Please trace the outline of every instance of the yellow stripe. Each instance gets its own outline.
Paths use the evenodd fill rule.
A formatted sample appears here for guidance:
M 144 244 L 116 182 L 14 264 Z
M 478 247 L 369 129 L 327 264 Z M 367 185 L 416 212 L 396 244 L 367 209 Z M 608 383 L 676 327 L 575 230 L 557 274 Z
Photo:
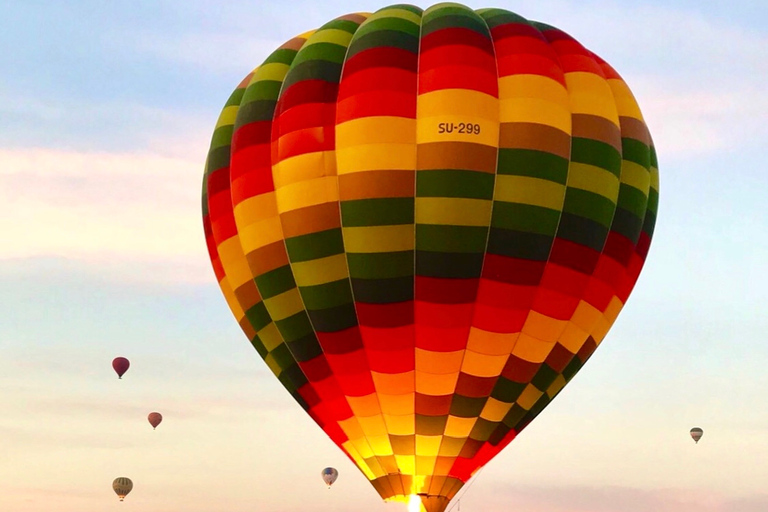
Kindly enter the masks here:
M 416 370 L 415 377 L 416 392 L 433 396 L 442 396 L 452 394 L 455 389 L 459 374 L 458 372 L 447 374 L 436 374 Z
M 620 185 L 619 180 L 614 174 L 602 168 L 588 164 L 574 162 L 570 162 L 567 185 L 571 187 L 592 192 L 607 198 L 615 203 L 617 199 Z
M 344 246 L 347 253 L 376 253 L 406 251 L 413 250 L 415 245 L 415 229 L 413 224 L 402 225 L 359 227 L 348 227 L 342 228 Z
M 559 393 L 567 383 L 563 375 L 558 375 L 546 391 L 547 395 L 551 399 Z
M 559 82 L 550 78 L 539 75 L 527 74 L 521 74 L 502 77 L 499 80 L 499 97 L 503 99 L 522 98 L 527 98 L 543 100 L 559 106 L 564 109 L 570 109 L 570 103 L 568 93 L 565 87 Z
M 234 215 L 238 229 L 242 229 L 249 224 L 262 220 L 278 217 L 278 213 L 275 192 L 270 192 L 248 198 L 234 207 Z
M 619 118 L 612 92 L 605 79 L 593 73 L 585 72 L 573 72 L 564 74 L 569 93 L 571 105 L 571 113 L 576 114 L 586 114 L 600 116 L 610 121 L 619 127 Z
M 289 317 L 299 312 L 304 310 L 304 306 L 297 288 L 293 288 L 270 298 L 263 300 L 265 307 L 272 318 L 275 322 Z
M 415 201 L 415 223 L 420 224 L 454 225 L 459 226 L 488 226 L 490 222 L 492 204 L 490 200 L 463 198 L 417 197 Z
M 278 191 L 288 185 L 295 183 L 323 177 L 335 174 L 335 165 L 328 166 L 329 157 L 333 158 L 333 152 L 328 152 L 318 151 L 294 156 L 281 161 L 273 165 L 273 177 L 275 189 Z
M 394 454 L 389 438 L 388 433 L 383 434 L 385 435 L 368 436 L 367 439 L 376 457 L 391 456 Z M 379 416 L 381 422 L 386 432 L 386 425 L 382 417 Z M 384 472 L 382 468 L 382 475 Z
M 275 359 L 273 354 L 267 354 L 267 356 L 263 359 L 269 368 L 276 376 L 280 375 L 282 371 L 278 363 Z
M 625 160 L 622 162 L 621 175 L 621 183 L 629 185 L 637 189 L 647 196 L 651 180 L 650 172 L 644 167 L 634 162 Z
M 239 105 L 232 105 L 224 108 L 220 114 L 216 124 L 217 129 L 223 126 L 232 125 L 234 124 L 238 110 L 239 110 Z
M 494 193 L 494 199 L 500 201 L 533 205 L 547 208 L 558 211 L 562 209 L 566 187 L 561 184 L 547 180 L 532 177 L 507 175 L 496 175 L 496 189 Z
M 477 353 L 470 350 L 466 350 L 464 359 L 462 363 L 462 372 L 471 375 L 479 377 L 495 377 L 499 375 L 503 369 L 508 359 L 508 354 L 498 355 L 486 355 Z
M 572 322 L 569 322 L 558 341 L 563 347 L 573 354 L 576 354 L 582 347 L 586 341 L 589 335 L 588 333 L 576 325 Z
M 357 419 L 361 426 L 361 427 L 367 438 L 378 436 L 387 436 L 386 424 L 380 414 L 375 416 L 365 417 L 358 417 Z M 390 454 L 392 453 L 390 447 Z M 375 455 L 374 451 L 373 455 Z
M 277 348 L 284 343 L 283 338 L 273 321 L 257 332 L 258 337 L 266 349 L 270 352 L 274 351 Z
M 571 110 L 549 101 L 530 98 L 500 99 L 500 120 L 502 123 L 511 122 L 528 122 L 542 124 L 556 128 L 570 135 L 572 131 L 571 116 Z
M 397 454 L 394 456 L 398 468 L 401 473 L 407 475 L 411 475 L 415 474 L 415 456 L 409 455 L 401 455 Z
M 295 280 L 298 286 L 310 286 L 327 283 L 348 278 L 349 276 L 345 254 L 339 254 L 313 260 L 291 264 Z
M 250 253 L 255 250 L 283 239 L 282 227 L 278 217 L 271 218 L 249 224 L 239 229 L 240 239 L 243 249 L 246 254 Z
M 642 114 L 634 96 L 626 83 L 621 80 L 615 79 L 609 79 L 607 81 L 612 91 L 618 112 L 622 116 L 634 118 L 644 122 Z
M 224 277 L 219 283 L 220 288 L 224 296 L 225 300 L 233 314 L 239 321 L 245 316 L 244 311 L 239 302 L 234 294 L 234 291 L 230 285 L 226 277 Z
M 510 403 L 502 402 L 491 397 L 489 398 L 480 414 L 480 417 L 491 422 L 498 422 L 502 421 L 513 405 Z
M 464 438 L 468 437 L 476 421 L 476 418 L 466 418 L 449 415 L 447 421 L 444 435 L 447 436 L 457 438 Z M 441 453 L 441 455 L 448 456 L 457 456 L 461 448 L 457 446 L 457 453 Z
M 650 172 L 651 184 L 651 188 L 658 192 L 659 190 L 659 172 L 657 168 L 653 167 L 652 166 Z
M 546 358 L 555 344 L 555 342 L 547 342 L 532 337 L 524 333 L 521 333 L 512 351 L 512 354 L 526 361 L 536 363 L 544 362 Z
M 378 393 L 377 395 L 383 412 L 392 416 L 411 416 L 414 414 L 415 404 L 415 397 L 414 393 L 410 392 L 408 393 L 395 395 L 391 394 Z
M 388 429 L 391 435 L 415 435 L 415 414 L 403 415 L 384 414 L 383 416 Z
M 336 150 L 372 143 L 379 144 L 387 143 L 398 144 L 413 144 L 416 139 L 416 120 L 407 118 L 392 116 L 372 116 L 352 120 L 336 125 Z
M 435 454 L 438 452 L 442 438 L 442 435 L 436 435 L 430 436 L 417 434 L 415 437 L 415 450 L 417 455 L 426 455 Z
M 275 62 L 262 65 L 256 72 L 250 83 L 252 84 L 258 81 L 283 81 L 290 67 L 288 64 Z
M 220 243 L 217 248 L 222 265 L 224 268 L 230 285 L 235 289 L 252 280 L 252 276 L 243 252 L 239 237 L 235 235 Z
M 305 32 L 295 37 L 298 39 L 302 39 L 306 40 L 314 34 L 317 30 L 318 29 L 314 29 Z
M 279 188 L 276 192 L 278 211 L 282 213 L 306 207 L 325 203 L 338 201 L 338 181 L 336 176 L 328 176 L 300 182 Z
M 407 10 L 394 8 L 386 8 L 376 12 L 361 25 L 361 27 L 367 23 L 367 22 L 372 20 L 390 17 L 403 19 L 414 23 L 420 25 L 421 21 L 421 17 L 415 13 Z
M 528 384 L 519 397 L 517 398 L 516 403 L 524 409 L 529 410 L 533 407 L 536 402 L 544 393 L 531 384 Z
M 470 327 L 470 331 L 466 348 L 479 354 L 492 355 L 508 355 L 512 349 L 519 333 L 500 333 L 485 331 L 475 327 Z
M 587 333 L 591 332 L 594 326 L 602 316 L 602 312 L 597 309 L 586 301 L 581 300 L 578 305 L 570 321 L 575 325 Z
M 342 148 L 336 151 L 337 172 L 339 175 L 363 171 L 390 170 L 415 170 L 417 157 L 414 135 L 411 143 L 403 144 L 386 143 L 382 144 L 368 144 Z
M 521 336 L 526 335 L 530 337 L 535 338 L 539 341 L 554 344 L 559 338 L 566 326 L 568 322 L 564 320 L 557 320 L 532 310 L 530 311 L 523 327 Z
M 493 122 L 499 122 L 499 107 L 497 98 L 481 92 L 468 89 L 444 89 L 419 95 L 417 99 L 417 110 L 419 120 L 442 115 L 463 116 L 478 118 Z
M 316 32 L 308 39 L 306 44 L 302 48 L 302 50 L 313 44 L 322 43 L 330 43 L 339 45 L 343 47 L 347 47 L 352 38 L 352 34 L 344 30 L 336 29 L 321 29 Z

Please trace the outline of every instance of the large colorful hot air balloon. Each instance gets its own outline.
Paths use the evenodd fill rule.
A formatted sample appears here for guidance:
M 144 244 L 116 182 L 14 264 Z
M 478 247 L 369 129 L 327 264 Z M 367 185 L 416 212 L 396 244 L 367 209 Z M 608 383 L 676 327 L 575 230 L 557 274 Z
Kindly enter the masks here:
M 123 357 L 118 357 L 112 360 L 112 366 L 114 370 L 117 374 L 120 380 L 123 374 L 129 369 L 130 363 L 128 359 Z
M 417 495 L 428 512 L 442 512 L 464 483 L 526 427 L 575 375 L 603 339 L 625 303 L 643 266 L 653 232 L 658 198 L 658 170 L 651 138 L 632 93 L 614 69 L 563 31 L 500 9 L 472 10 L 459 4 L 441 4 L 425 9 L 397 4 L 370 14 L 349 14 L 287 41 L 240 83 L 227 102 L 214 132 L 204 177 L 203 216 L 209 252 L 221 289 L 238 322 L 262 358 L 296 400 L 363 472 L 384 499 L 407 501 Z
M 321 475 L 324 482 L 330 490 L 332 484 L 335 482 L 338 477 L 338 471 L 334 468 L 330 467 L 326 467 L 321 471 Z
M 118 495 L 120 501 L 123 501 L 126 495 L 130 493 L 133 487 L 133 483 L 129 478 L 125 477 L 117 477 L 113 482 L 113 488 L 114 492 Z

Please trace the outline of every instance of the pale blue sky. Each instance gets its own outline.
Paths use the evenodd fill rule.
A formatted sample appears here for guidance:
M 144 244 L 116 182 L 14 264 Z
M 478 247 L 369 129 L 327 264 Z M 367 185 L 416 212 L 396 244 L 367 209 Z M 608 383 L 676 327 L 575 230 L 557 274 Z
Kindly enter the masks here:
M 375 1 L 274 2 L 154 1 L 0 1 L 0 351 L 0 510 L 7 512 L 177 512 L 399 511 L 398 505 L 384 505 L 360 473 L 291 400 L 246 341 L 224 303 L 207 260 L 199 212 L 200 181 L 211 130 L 229 91 L 275 46 L 340 14 L 382 7 Z M 462 511 L 571 512 L 754 512 L 768 510 L 768 410 L 767 275 L 768 117 L 768 5 L 750 0 L 699 3 L 692 0 L 636 2 L 508 1 L 496 5 L 562 28 L 614 65 L 634 91 L 657 144 L 661 178 L 660 217 L 647 265 L 625 310 L 590 363 L 541 416 L 478 476 L 461 501 Z M 136 488 L 119 504 L 109 485 L 116 476 L 131 476 Z M 331 492 L 324 488 L 318 472 L 330 464 L 342 473 Z M 133 366 L 120 382 L 109 363 L 119 354 L 130 358 Z M 144 418 L 154 409 L 164 413 L 165 421 L 153 432 Z M 687 436 L 695 424 L 706 432 L 697 446 Z

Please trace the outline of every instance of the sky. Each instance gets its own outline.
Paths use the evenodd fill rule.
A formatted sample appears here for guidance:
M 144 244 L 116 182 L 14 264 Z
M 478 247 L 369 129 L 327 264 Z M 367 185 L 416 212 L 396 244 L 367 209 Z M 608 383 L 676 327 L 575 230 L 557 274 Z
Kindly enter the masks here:
M 210 136 L 221 108 L 234 86 L 281 42 L 347 12 L 373 11 L 387 4 L 366 0 L 205 1 L 199 0 L 70 1 L 0 0 L 0 411 L 0 510 L 7 512 L 184 512 L 403 511 L 402 504 L 383 504 L 365 478 L 286 393 L 243 336 L 219 292 L 206 252 L 200 214 L 200 184 Z M 768 169 L 768 6 L 755 0 L 521 1 L 494 4 L 565 30 L 614 66 L 633 90 L 652 133 L 659 157 L 661 188 L 659 217 L 648 261 L 630 300 L 600 349 L 557 399 L 512 443 L 463 488 L 459 508 L 466 512 L 755 512 L 768 510 L 768 382 L 767 303 L 768 299 Z M 133 479 L 134 491 L 120 504 L 110 486 L 118 475 Z M 127 356 L 133 365 L 121 381 L 109 365 L 115 356 Z M 341 476 L 330 491 L 322 484 L 320 469 L 338 467 Z M 161 411 L 165 420 L 154 432 L 145 419 L 150 411 Z M 698 445 L 687 434 L 694 425 L 706 431 Z M 474 9 L 491 5 L 467 1 Z

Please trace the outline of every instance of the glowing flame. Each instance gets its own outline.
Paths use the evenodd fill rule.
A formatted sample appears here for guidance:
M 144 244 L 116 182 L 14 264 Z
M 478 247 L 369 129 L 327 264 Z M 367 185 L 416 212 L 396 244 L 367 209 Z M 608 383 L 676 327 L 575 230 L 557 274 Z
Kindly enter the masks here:
M 414 494 L 409 496 L 408 507 L 408 512 L 422 512 L 421 500 L 419 496 Z

